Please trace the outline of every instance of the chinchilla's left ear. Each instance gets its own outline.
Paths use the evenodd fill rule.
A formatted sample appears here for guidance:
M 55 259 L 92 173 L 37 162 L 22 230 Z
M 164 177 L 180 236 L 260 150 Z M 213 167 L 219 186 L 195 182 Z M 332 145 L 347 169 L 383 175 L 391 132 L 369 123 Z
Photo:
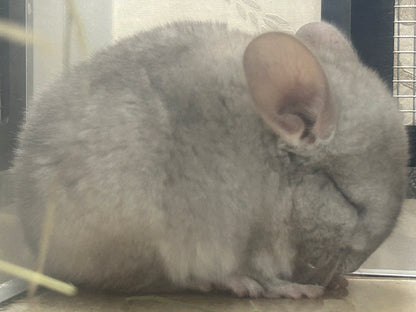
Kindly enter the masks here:
M 335 109 L 330 100 L 328 83 L 327 78 L 317 59 L 307 47 L 294 37 L 283 33 L 273 32 L 260 35 L 250 42 L 244 54 L 244 68 L 250 92 L 259 113 L 267 124 L 281 137 L 293 146 L 310 145 L 315 143 L 319 139 L 324 139 L 330 137 L 334 128 L 335 119 L 334 114 Z
M 342 55 L 346 57 L 357 57 L 354 49 L 352 45 L 340 31 L 335 27 L 330 24 L 322 22 L 312 22 L 314 23 L 309 23 L 301 27 L 296 33 L 296 37 L 302 40 L 306 44 L 311 47 L 318 49 L 322 49 L 334 51 L 337 51 L 337 54 Z

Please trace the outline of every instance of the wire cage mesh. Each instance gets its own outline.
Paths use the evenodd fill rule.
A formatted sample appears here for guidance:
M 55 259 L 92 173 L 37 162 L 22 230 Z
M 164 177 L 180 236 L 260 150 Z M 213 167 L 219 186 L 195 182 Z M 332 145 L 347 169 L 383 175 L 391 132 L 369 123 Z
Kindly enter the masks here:
M 393 77 L 393 95 L 397 100 L 398 107 L 404 116 L 404 124 L 408 126 L 407 128 L 409 136 L 410 150 L 407 197 L 410 198 L 416 198 L 416 140 L 415 142 L 416 134 L 416 0 L 395 0 L 394 9 L 394 54 Z
M 394 54 L 393 95 L 397 100 L 399 108 L 404 115 L 404 123 L 407 125 L 416 125 L 416 0 L 396 0 L 394 6 Z

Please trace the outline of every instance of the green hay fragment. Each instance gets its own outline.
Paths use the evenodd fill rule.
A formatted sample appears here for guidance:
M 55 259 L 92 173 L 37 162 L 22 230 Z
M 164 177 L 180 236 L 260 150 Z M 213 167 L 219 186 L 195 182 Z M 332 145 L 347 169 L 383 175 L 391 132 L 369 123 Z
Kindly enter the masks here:
M 204 312 L 217 312 L 215 311 L 210 309 L 202 308 L 196 304 L 192 304 L 176 300 L 175 300 L 160 296 L 134 296 L 132 297 L 127 297 L 126 300 L 129 301 L 153 301 L 159 303 L 168 304 L 179 305 L 183 307 L 187 307 L 187 308 Z
M 251 299 L 250 301 L 249 299 L 250 304 L 253 308 L 254 310 L 251 312 L 262 312 L 262 311 L 258 309 L 258 308 Z

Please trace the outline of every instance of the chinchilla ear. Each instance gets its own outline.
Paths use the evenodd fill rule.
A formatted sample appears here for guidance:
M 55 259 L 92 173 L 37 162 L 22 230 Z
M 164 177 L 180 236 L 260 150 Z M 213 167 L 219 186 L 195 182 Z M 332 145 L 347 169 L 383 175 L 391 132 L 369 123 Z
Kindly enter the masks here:
M 328 83 L 326 76 L 318 61 L 308 48 L 294 37 L 283 33 L 273 32 L 261 35 L 252 40 L 247 47 L 244 54 L 244 69 L 250 92 L 259 113 L 267 124 L 281 137 L 290 144 L 296 146 L 315 143 L 317 139 L 324 139 L 330 137 L 333 131 L 335 119 L 333 105 L 330 101 Z
M 322 22 L 312 22 L 314 23 L 309 23 L 301 27 L 296 33 L 296 37 L 300 39 L 305 43 L 312 47 L 319 49 L 329 49 L 347 57 L 357 57 L 354 49 L 351 44 L 341 32 L 335 27 L 330 24 Z

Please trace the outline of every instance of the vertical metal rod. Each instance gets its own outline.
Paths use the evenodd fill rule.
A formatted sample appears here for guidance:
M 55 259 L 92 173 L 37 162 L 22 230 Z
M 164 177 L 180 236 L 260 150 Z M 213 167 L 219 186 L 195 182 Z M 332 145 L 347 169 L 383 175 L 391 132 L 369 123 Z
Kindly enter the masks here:
M 69 10 L 67 6 L 65 6 L 65 16 L 64 29 L 62 55 L 62 62 L 65 74 L 69 74 L 68 73 L 70 67 L 71 59 L 71 47 L 72 35 L 71 37 L 72 29 L 72 24 L 73 20 Z
M 412 125 L 415 125 L 415 111 L 416 105 L 415 98 L 413 98 L 412 101 L 413 108 L 412 121 Z M 414 96 L 416 93 L 415 87 L 416 87 L 415 81 L 413 81 L 412 86 L 412 90 Z M 413 54 L 413 66 L 415 66 L 416 64 L 416 55 L 414 52 Z M 414 67 L 413 69 L 413 80 L 415 80 L 416 75 L 416 71 Z M 413 48 L 415 52 L 416 50 L 415 51 L 416 46 L 416 40 L 413 39 Z M 414 24 L 413 29 L 413 35 L 415 35 L 416 33 L 416 24 Z M 413 21 L 415 18 L 415 12 L 413 12 Z
M 397 47 L 396 48 L 397 51 L 400 51 L 400 24 L 396 23 L 395 25 L 397 34 L 396 43 Z M 396 86 L 396 95 L 398 96 L 400 93 L 399 88 L 400 90 L 400 69 L 398 68 L 396 72 L 397 78 L 396 76 L 397 81 Z M 396 10 L 396 14 L 395 18 L 398 20 L 400 20 L 400 8 L 399 6 Z M 396 56 L 396 65 L 399 66 L 400 64 L 400 54 L 399 52 Z M 399 97 L 397 97 L 399 106 L 400 108 L 400 101 Z M 400 5 L 400 0 L 397 0 L 397 5 L 401 6 Z
M 33 65 L 34 67 L 33 58 L 33 45 L 27 43 L 26 48 L 26 107 L 29 107 L 31 103 L 33 94 Z M 26 0 L 26 30 L 33 32 L 33 11 L 34 7 L 33 4 L 34 0 Z

